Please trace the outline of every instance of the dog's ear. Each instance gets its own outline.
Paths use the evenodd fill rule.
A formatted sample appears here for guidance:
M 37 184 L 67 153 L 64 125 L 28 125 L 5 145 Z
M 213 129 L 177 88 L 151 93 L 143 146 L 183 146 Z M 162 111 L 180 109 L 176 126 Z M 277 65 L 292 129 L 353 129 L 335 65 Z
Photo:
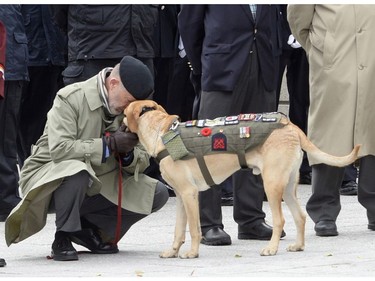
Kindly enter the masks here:
M 137 109 L 141 108 L 142 106 L 136 102 L 132 102 L 125 108 L 124 113 L 125 116 L 123 120 L 125 125 L 126 125 L 131 132 L 136 133 L 138 132 L 138 125 L 137 121 L 139 117 L 140 112 Z

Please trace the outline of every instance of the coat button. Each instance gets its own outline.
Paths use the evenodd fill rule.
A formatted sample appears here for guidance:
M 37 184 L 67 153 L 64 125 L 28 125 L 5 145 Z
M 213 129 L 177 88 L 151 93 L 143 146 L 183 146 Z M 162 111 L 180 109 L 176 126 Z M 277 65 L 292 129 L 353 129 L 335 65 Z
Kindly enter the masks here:
M 363 70 L 364 68 L 364 67 L 361 63 L 358 67 L 359 70 Z

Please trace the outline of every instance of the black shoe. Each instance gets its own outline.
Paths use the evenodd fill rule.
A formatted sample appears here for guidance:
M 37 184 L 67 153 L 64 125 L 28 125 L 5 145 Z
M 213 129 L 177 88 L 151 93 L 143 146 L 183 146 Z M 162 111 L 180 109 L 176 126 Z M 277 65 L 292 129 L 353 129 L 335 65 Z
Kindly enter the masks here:
M 252 239 L 257 240 L 270 240 L 272 235 L 272 227 L 267 224 L 268 223 L 262 222 L 252 227 L 239 226 L 238 229 L 238 239 L 243 240 L 248 240 Z M 286 234 L 283 229 L 281 236 L 281 238 L 285 237 Z
M 119 251 L 117 245 L 114 245 L 110 243 L 104 243 L 98 233 L 92 229 L 84 229 L 78 232 L 70 233 L 69 237 L 71 241 L 77 244 L 85 247 L 91 251 L 92 253 L 99 254 L 109 254 L 118 253 Z
M 337 227 L 334 221 L 320 221 L 316 223 L 314 229 L 316 233 L 316 236 L 320 236 L 324 237 L 329 236 L 337 236 L 338 234 Z
M 4 259 L 0 258 L 0 267 L 4 267 L 6 265 L 6 261 Z
M 349 181 L 347 182 L 343 182 L 343 183 L 340 189 L 340 194 L 343 195 L 357 195 L 358 191 L 358 183 L 357 185 L 356 181 Z
M 206 232 L 202 237 L 201 243 L 207 245 L 216 246 L 227 245 L 231 245 L 231 237 L 222 229 L 218 227 L 214 227 Z
M 55 235 L 55 239 L 52 245 L 52 249 L 51 256 L 54 260 L 59 261 L 69 261 L 78 260 L 78 256 L 77 252 L 73 246 L 72 245 L 67 233 L 59 231 Z
M 311 181 L 312 177 L 311 172 L 303 172 L 305 173 L 300 173 L 299 184 L 311 185 Z

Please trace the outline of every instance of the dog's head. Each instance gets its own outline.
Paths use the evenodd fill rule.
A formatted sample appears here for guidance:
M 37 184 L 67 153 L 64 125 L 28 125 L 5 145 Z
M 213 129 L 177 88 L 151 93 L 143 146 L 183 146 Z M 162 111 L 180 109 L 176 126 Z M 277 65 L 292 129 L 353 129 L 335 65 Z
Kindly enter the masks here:
M 161 106 L 155 102 L 151 100 L 138 100 L 129 104 L 127 108 L 125 108 L 124 113 L 125 115 L 124 122 L 132 133 L 138 133 L 138 119 L 145 113 L 152 110 L 157 110 L 166 113 L 165 109 Z

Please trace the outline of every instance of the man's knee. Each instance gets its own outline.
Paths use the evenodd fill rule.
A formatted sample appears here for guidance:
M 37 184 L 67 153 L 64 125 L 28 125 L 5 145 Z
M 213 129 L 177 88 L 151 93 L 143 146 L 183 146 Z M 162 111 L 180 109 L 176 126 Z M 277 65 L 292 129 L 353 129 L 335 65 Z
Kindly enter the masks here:
M 71 176 L 67 177 L 65 177 L 62 183 L 57 189 L 54 193 L 54 196 L 62 196 L 59 194 L 65 194 L 61 197 L 65 197 L 67 193 L 68 194 L 72 194 L 73 197 L 76 197 L 76 194 L 81 194 L 83 197 L 87 190 L 89 183 L 90 177 L 89 173 L 85 170 L 83 170 Z
M 156 186 L 154 200 L 152 208 L 152 212 L 155 212 L 159 210 L 165 205 L 169 198 L 169 196 L 168 189 L 166 185 L 159 181 L 158 181 Z

